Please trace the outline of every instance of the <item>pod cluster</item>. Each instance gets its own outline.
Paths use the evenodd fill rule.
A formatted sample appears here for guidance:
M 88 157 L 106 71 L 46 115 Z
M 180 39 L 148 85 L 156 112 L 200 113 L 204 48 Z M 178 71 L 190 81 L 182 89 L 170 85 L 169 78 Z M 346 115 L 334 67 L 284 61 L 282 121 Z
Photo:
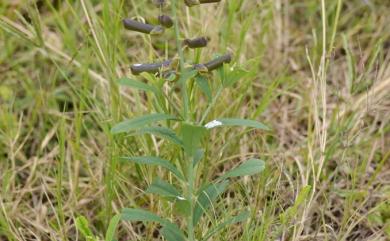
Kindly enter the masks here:
M 167 28 L 171 28 L 174 24 L 174 20 L 168 15 L 162 14 L 160 10 L 160 14 L 157 18 L 159 24 L 157 25 L 150 24 L 128 18 L 124 19 L 123 22 L 124 27 L 129 30 L 146 34 L 154 35 L 154 36 L 163 34 Z M 154 63 L 148 63 L 134 64 L 130 66 L 131 71 L 134 75 L 138 75 L 144 72 L 155 74 L 162 73 L 164 77 L 173 73 L 176 74 L 176 72 L 178 61 L 174 60 L 165 60 L 165 61 Z M 231 54 L 225 54 L 214 59 L 206 63 L 192 65 L 190 68 L 198 70 L 201 73 L 208 73 L 220 67 L 225 63 L 231 62 Z M 191 49 L 202 48 L 206 47 L 211 38 L 202 36 L 189 39 L 185 39 L 183 42 L 183 46 Z M 189 7 L 203 4 L 220 2 L 222 0 L 184 0 L 184 3 Z M 153 0 L 154 4 L 161 9 L 167 4 L 167 0 Z

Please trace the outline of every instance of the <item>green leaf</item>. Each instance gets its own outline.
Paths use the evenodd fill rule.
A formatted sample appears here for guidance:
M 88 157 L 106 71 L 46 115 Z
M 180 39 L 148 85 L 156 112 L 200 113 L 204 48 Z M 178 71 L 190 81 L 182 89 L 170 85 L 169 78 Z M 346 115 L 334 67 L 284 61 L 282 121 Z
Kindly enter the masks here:
M 176 197 L 174 198 L 180 197 L 180 193 L 179 192 L 175 187 L 168 183 L 158 178 L 154 181 L 153 181 L 146 191 L 148 193 L 158 194 L 163 196 L 170 197 Z
M 127 132 L 131 130 L 137 129 L 156 122 L 160 121 L 169 120 L 173 120 L 177 119 L 176 117 L 171 115 L 160 113 L 155 113 L 153 114 L 145 115 L 121 122 L 117 124 L 111 129 L 111 133 L 115 134 Z
M 248 218 L 250 214 L 249 211 L 245 211 L 234 217 L 230 218 L 223 222 L 212 228 L 211 229 L 202 239 L 204 241 L 208 240 L 209 238 L 220 231 L 227 226 L 246 221 Z
M 127 221 L 134 221 L 151 222 L 155 222 L 159 223 L 163 226 L 162 231 L 163 236 L 169 241 L 185 241 L 184 235 L 182 231 L 176 225 L 172 223 L 168 220 L 160 217 L 155 214 L 145 210 L 137 209 L 124 208 L 121 213 L 121 219 Z
M 202 139 L 207 132 L 205 128 L 203 126 L 199 126 L 193 125 L 187 123 L 183 123 L 181 130 L 182 138 L 185 152 L 191 157 L 194 157 L 196 153 L 200 146 L 201 142 Z
M 201 75 L 197 75 L 195 78 L 195 80 L 202 92 L 206 95 L 209 102 L 211 101 L 212 97 L 212 95 L 208 80 L 207 79 L 207 78 Z
M 137 135 L 150 134 L 158 136 L 162 138 L 164 138 L 182 147 L 183 145 L 183 143 L 173 130 L 163 127 L 143 127 L 145 128 L 141 128 L 137 131 L 132 134 L 133 135 Z
M 264 161 L 257 159 L 249 159 L 237 167 L 232 170 L 229 171 L 219 178 L 220 179 L 224 179 L 232 177 L 237 177 L 242 176 L 253 175 L 261 172 L 265 169 L 265 165 Z
M 139 209 L 127 208 L 123 208 L 121 214 L 121 220 L 128 221 L 133 221 L 152 222 L 156 222 L 165 225 L 170 223 L 169 221 L 162 218 L 151 212 L 145 210 Z
M 122 160 L 126 160 L 131 161 L 135 163 L 140 164 L 155 165 L 160 166 L 165 168 L 171 172 L 179 178 L 183 180 L 185 179 L 183 175 L 181 173 L 172 163 L 167 160 L 158 157 L 150 156 L 138 156 L 134 157 L 121 157 Z
M 229 181 L 227 180 L 223 180 L 222 182 L 214 184 L 214 183 L 208 185 L 204 188 L 202 188 L 199 192 L 196 204 L 194 208 L 194 212 L 193 221 L 194 225 L 196 225 L 200 219 L 202 215 L 211 205 L 217 198 L 217 197 L 225 191 L 229 183 Z
M 188 200 L 184 200 L 176 199 L 175 203 L 174 204 L 174 211 L 179 214 L 185 216 L 183 217 L 188 217 L 190 215 L 191 207 L 190 202 Z
M 236 118 L 220 118 L 215 120 L 214 120 L 206 124 L 205 126 L 207 129 L 211 129 L 215 127 L 222 126 L 236 126 L 249 127 L 266 130 L 268 131 L 271 129 L 270 128 L 263 124 L 257 121 L 253 120 L 242 119 Z
M 96 239 L 93 234 L 89 227 L 89 224 L 87 219 L 83 216 L 76 217 L 75 224 L 77 228 L 83 235 L 86 239 L 86 240 L 91 241 L 96 240 Z
M 140 81 L 135 80 L 125 77 L 118 80 L 118 81 L 120 85 L 128 86 L 129 87 L 140 90 L 153 92 L 154 93 L 158 93 L 158 89 L 153 86 L 151 86 L 147 84 Z
M 111 219 L 108 227 L 106 233 L 105 237 L 105 241 L 114 241 L 115 233 L 115 232 L 120 220 L 121 220 L 121 216 L 122 215 L 118 214 L 111 218 Z
M 186 240 L 182 231 L 175 225 L 165 225 L 161 230 L 160 229 L 161 233 L 167 241 L 184 241 Z
M 205 150 L 203 149 L 197 149 L 193 158 L 193 165 L 195 166 L 204 156 Z
M 229 70 L 228 73 L 225 74 L 225 79 L 224 83 L 223 83 L 225 87 L 229 87 L 233 86 L 236 82 L 243 78 L 247 76 L 249 72 L 241 68 L 237 68 L 237 67 L 232 70 Z

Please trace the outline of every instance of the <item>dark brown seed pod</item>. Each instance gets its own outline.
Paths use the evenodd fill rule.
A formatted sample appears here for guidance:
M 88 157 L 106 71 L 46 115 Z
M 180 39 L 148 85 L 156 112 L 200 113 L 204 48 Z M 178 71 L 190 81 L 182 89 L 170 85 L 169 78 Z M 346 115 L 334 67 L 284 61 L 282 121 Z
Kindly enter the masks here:
M 124 18 L 123 23 L 126 29 L 143 33 L 147 34 L 156 35 L 160 35 L 164 33 L 164 29 L 162 26 L 158 25 L 153 25 L 144 23 L 130 19 L 125 19 Z
M 197 37 L 199 38 L 190 39 L 186 39 L 184 40 L 184 44 L 190 48 L 199 48 L 206 47 L 208 43 L 209 39 L 210 38 L 204 37 Z
M 200 73 L 203 74 L 205 73 L 208 73 L 209 70 L 208 69 L 204 64 L 196 64 L 193 66 L 194 68 L 195 69 Z
M 224 55 L 223 55 L 214 59 L 209 62 L 205 63 L 204 65 L 208 70 L 210 72 L 222 66 L 223 66 L 224 63 L 230 63 L 232 59 L 232 58 L 231 54 L 226 54 Z
M 159 63 L 141 64 L 134 64 L 130 66 L 131 71 L 134 75 L 138 75 L 143 72 L 152 73 L 154 74 L 164 70 L 169 69 L 172 62 L 171 60 L 167 60 Z
M 160 15 L 159 17 L 158 15 L 158 20 L 161 25 L 167 28 L 171 28 L 173 25 L 173 21 L 171 17 L 166 15 Z
M 156 5 L 158 7 L 164 7 L 162 6 L 166 5 L 166 1 L 164 0 L 155 0 L 153 1 L 154 5 Z
M 185 4 L 189 7 L 196 6 L 194 5 L 199 5 L 200 3 L 200 1 L 198 0 L 185 0 Z
M 200 4 L 215 3 L 222 1 L 220 0 L 199 0 Z
M 191 7 L 197 5 L 211 3 L 216 3 L 222 1 L 220 0 L 185 0 L 185 4 L 189 7 Z

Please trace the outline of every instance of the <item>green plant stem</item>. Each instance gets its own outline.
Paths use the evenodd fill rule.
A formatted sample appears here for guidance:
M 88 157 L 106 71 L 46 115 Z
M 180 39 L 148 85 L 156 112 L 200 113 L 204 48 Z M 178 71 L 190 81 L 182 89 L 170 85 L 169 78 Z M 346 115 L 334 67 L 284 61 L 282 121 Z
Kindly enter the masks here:
M 172 13 L 173 17 L 175 34 L 177 49 L 179 55 L 180 67 L 180 72 L 181 76 L 185 71 L 184 66 L 185 61 L 184 60 L 183 49 L 182 51 L 180 40 L 179 41 L 180 36 L 179 27 L 177 17 L 177 0 L 173 0 L 172 3 Z M 183 102 L 183 117 L 184 115 L 185 120 L 189 121 L 189 112 L 188 114 L 189 106 L 189 98 L 188 96 L 186 82 L 183 82 L 182 86 L 181 87 Z
M 194 181 L 195 177 L 194 174 L 193 157 L 189 158 L 187 158 L 191 161 L 187 163 L 188 165 L 188 196 L 187 198 L 189 202 L 190 206 L 190 214 L 187 219 L 187 221 L 188 237 L 189 241 L 195 241 L 194 228 L 193 222 L 194 206 L 194 199 L 193 201 L 194 193 Z
M 212 100 L 212 102 L 210 103 L 202 116 L 202 117 L 199 123 L 200 125 L 204 125 L 203 124 L 208 115 L 211 110 L 211 109 L 215 104 L 217 99 L 219 98 L 221 94 L 223 89 L 223 85 L 219 85 L 221 86 L 219 87 L 215 96 Z

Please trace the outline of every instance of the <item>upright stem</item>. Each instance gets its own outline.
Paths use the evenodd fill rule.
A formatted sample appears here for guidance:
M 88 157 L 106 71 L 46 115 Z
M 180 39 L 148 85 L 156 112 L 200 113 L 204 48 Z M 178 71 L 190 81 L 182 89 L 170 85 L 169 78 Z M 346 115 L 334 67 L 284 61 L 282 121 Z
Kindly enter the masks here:
M 200 124 L 203 125 L 203 123 L 207 117 L 209 113 L 210 112 L 212 107 L 215 105 L 216 101 L 220 96 L 222 92 L 223 88 L 222 84 L 218 89 L 216 94 L 214 98 L 213 98 L 211 103 L 210 103 L 202 116 L 201 121 L 200 119 Z
M 194 181 L 195 177 L 194 174 L 193 157 L 189 158 L 187 159 L 189 159 L 188 166 L 188 196 L 187 198 L 189 202 L 190 206 L 190 214 L 187 218 L 187 222 L 188 236 L 189 241 L 195 241 L 194 228 L 193 220 L 194 208 L 193 191 L 194 193 Z
M 177 0 L 173 0 L 172 3 L 172 13 L 173 17 L 175 34 L 177 49 L 179 55 L 180 63 L 180 73 L 182 76 L 185 70 L 183 65 L 185 64 L 183 52 L 179 38 L 180 38 L 180 34 L 178 22 L 177 17 Z M 189 107 L 189 100 L 187 90 L 186 82 L 183 82 L 182 86 L 180 87 L 182 88 L 183 104 L 184 108 L 183 109 L 183 115 L 186 121 L 190 120 L 189 119 L 189 115 L 188 111 Z
M 187 218 L 187 223 L 188 241 L 195 241 L 194 226 L 193 222 L 194 204 L 193 195 L 194 197 L 194 182 L 195 178 L 193 162 L 193 156 L 185 158 L 188 159 L 187 165 L 188 181 L 187 185 L 188 190 L 187 199 L 190 205 L 190 214 Z M 185 62 L 183 52 L 179 38 L 180 38 L 179 26 L 177 16 L 177 0 L 171 0 L 172 8 L 172 13 L 173 17 L 175 34 L 177 49 L 179 55 L 180 63 L 180 74 L 183 75 L 185 71 L 184 66 Z M 187 82 L 183 82 L 181 89 L 183 101 L 183 116 L 188 123 L 191 118 L 189 114 L 189 97 L 187 91 Z

